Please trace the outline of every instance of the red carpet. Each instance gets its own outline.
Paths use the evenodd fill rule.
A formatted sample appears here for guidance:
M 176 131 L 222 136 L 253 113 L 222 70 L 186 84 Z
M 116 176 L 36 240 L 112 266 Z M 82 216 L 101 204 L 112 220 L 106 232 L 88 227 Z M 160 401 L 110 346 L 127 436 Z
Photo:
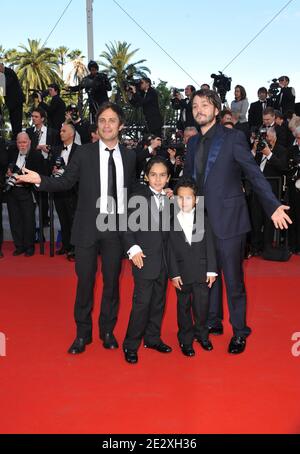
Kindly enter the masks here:
M 66 351 L 74 337 L 75 327 L 72 319 L 75 284 L 74 266 L 61 257 L 37 256 L 32 258 L 12 257 L 12 245 L 8 244 L 4 247 L 5 259 L 0 261 L 0 286 L 1 290 L 0 329 L 7 336 L 6 357 L 0 357 L 0 433 L 212 433 L 300 433 L 300 389 L 299 384 L 300 358 L 292 355 L 292 333 L 300 331 L 299 298 L 300 257 L 294 257 L 287 263 L 266 262 L 258 258 L 245 262 L 248 297 L 248 323 L 253 329 L 245 353 L 239 356 L 231 356 L 226 352 L 231 335 L 230 328 L 226 320 L 224 337 L 212 337 L 214 351 L 205 353 L 197 343 L 195 358 L 185 358 L 177 347 L 175 292 L 170 287 L 167 309 L 163 327 L 163 339 L 175 348 L 172 354 L 164 355 L 140 348 L 138 365 L 129 365 L 124 361 L 122 350 L 106 351 L 102 346 L 94 329 L 94 342 L 83 355 L 76 357 L 68 356 Z M 132 285 L 130 265 L 124 262 L 121 284 L 121 308 L 115 335 L 121 343 L 125 333 L 130 308 Z M 95 327 L 98 314 L 101 280 L 99 274 L 96 292 L 94 317 Z

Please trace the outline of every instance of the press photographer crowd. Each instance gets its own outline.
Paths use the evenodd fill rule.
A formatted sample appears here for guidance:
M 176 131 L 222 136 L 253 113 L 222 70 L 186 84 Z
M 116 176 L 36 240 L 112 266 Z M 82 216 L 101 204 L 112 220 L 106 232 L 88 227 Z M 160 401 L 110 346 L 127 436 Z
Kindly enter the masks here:
M 83 78 L 79 85 L 68 88 L 71 94 L 80 94 L 78 103 L 66 104 L 56 83 L 49 84 L 47 91 L 31 90 L 34 101 L 31 111 L 31 127 L 24 128 L 23 104 L 25 99 L 18 79 L 13 69 L 0 64 L 0 85 L 3 89 L 5 109 L 7 110 L 11 127 L 11 137 L 4 136 L 4 127 L 2 123 L 0 143 L 1 193 L 0 226 L 0 257 L 2 258 L 3 229 L 2 224 L 2 204 L 6 203 L 11 233 L 15 247 L 13 255 L 31 257 L 35 254 L 36 231 L 36 212 L 42 199 L 42 228 L 48 228 L 50 219 L 48 198 L 49 194 L 44 191 L 39 199 L 35 185 L 18 183 L 15 176 L 21 175 L 23 166 L 40 174 L 57 179 L 62 176 L 81 145 L 101 140 L 96 119 L 100 106 L 109 100 L 109 93 L 112 89 L 110 80 L 104 72 L 99 72 L 98 63 L 91 61 L 88 66 L 89 75 Z M 201 86 L 202 90 L 214 89 L 221 97 L 222 107 L 217 120 L 224 128 L 237 129 L 244 133 L 249 145 L 249 150 L 261 171 L 269 182 L 276 197 L 286 205 L 290 206 L 289 215 L 294 223 L 289 226 L 288 234 L 278 234 L 271 220 L 265 213 L 257 196 L 247 178 L 241 180 L 250 215 L 252 230 L 248 235 L 245 257 L 261 255 L 272 258 L 272 249 L 287 245 L 288 254 L 300 254 L 300 105 L 295 103 L 295 91 L 290 85 L 289 77 L 283 76 L 273 80 L 270 87 L 259 87 L 257 93 L 258 99 L 249 103 L 245 87 L 237 84 L 234 89 L 234 99 L 229 106 L 225 97 L 231 89 L 231 79 L 220 73 L 212 75 L 214 82 L 212 87 L 205 83 Z M 143 182 L 148 161 L 155 156 L 164 159 L 169 167 L 171 176 L 168 186 L 172 191 L 183 174 L 188 140 L 199 133 L 199 125 L 193 117 L 193 97 L 197 88 L 188 84 L 185 89 L 173 89 L 170 101 L 174 116 L 174 124 L 166 124 L 160 110 L 159 95 L 148 76 L 136 80 L 129 78 L 122 88 L 126 93 L 129 108 L 142 111 L 144 119 L 143 125 L 127 122 L 121 134 L 120 142 L 136 154 L 136 178 Z M 61 236 L 61 246 L 56 250 L 56 255 L 65 255 L 71 261 L 75 261 L 75 254 L 71 239 L 71 231 L 78 198 L 78 184 L 69 189 L 54 193 L 54 203 L 60 224 Z M 83 104 L 84 97 L 87 107 L 84 111 Z M 115 100 L 118 104 L 118 95 Z

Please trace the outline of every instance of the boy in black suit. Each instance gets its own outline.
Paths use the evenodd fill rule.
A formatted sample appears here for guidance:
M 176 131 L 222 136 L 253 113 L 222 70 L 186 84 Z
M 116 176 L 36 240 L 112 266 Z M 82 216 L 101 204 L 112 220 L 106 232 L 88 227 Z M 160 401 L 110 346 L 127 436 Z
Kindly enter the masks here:
M 138 196 L 134 204 L 140 204 L 139 212 L 140 222 L 135 229 L 131 222 L 133 214 L 128 217 L 128 228 L 124 235 L 125 249 L 133 263 L 133 274 L 135 284 L 131 314 L 123 347 L 126 361 L 133 364 L 138 362 L 137 352 L 143 337 L 145 347 L 154 349 L 162 353 L 168 353 L 173 350 L 161 340 L 161 326 L 165 306 L 166 290 L 168 281 L 167 268 L 167 244 L 169 233 L 169 229 L 165 224 L 170 218 L 168 210 L 169 202 L 164 189 L 170 177 L 170 171 L 164 158 L 156 156 L 148 161 L 145 170 L 145 179 L 149 185 L 141 184 L 136 193 L 131 198 L 129 203 L 133 203 L 133 197 Z
M 178 338 L 182 352 L 186 356 L 190 357 L 196 355 L 192 345 L 194 339 L 199 342 L 202 348 L 208 351 L 214 349 L 208 337 L 208 330 L 206 326 L 209 304 L 209 290 L 216 279 L 217 273 L 216 255 L 212 232 L 206 215 L 201 211 L 196 209 L 198 189 L 193 179 L 181 179 L 175 189 L 175 193 L 180 211 L 174 217 L 171 227 L 168 249 L 168 258 L 169 274 L 176 289 L 177 299 Z M 197 238 L 195 227 L 196 216 L 204 214 L 204 236 Z M 196 222 L 199 227 L 201 222 Z

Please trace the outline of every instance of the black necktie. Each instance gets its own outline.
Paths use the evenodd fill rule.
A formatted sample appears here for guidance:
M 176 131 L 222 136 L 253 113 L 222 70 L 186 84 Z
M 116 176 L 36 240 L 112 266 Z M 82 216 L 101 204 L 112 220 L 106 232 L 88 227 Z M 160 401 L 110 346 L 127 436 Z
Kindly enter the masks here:
M 108 162 L 108 188 L 107 193 L 108 199 L 107 210 L 108 208 L 108 213 L 112 213 L 113 209 L 113 201 L 115 202 L 116 210 L 116 214 L 117 212 L 117 194 L 116 173 L 116 166 L 113 158 L 113 154 L 115 150 L 116 149 L 110 149 L 106 148 L 106 149 L 110 154 Z
M 66 147 L 63 147 L 63 150 L 68 150 L 68 146 L 64 146 Z

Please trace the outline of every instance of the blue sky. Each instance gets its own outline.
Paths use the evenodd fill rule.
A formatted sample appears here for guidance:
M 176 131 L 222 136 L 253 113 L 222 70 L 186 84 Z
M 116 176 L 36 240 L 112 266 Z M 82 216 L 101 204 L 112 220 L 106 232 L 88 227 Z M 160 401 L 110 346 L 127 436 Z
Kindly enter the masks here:
M 272 0 L 272 2 L 227 0 L 223 1 L 215 0 L 210 2 L 198 0 L 183 1 L 175 0 L 154 0 L 147 2 L 132 0 L 117 0 L 189 74 L 199 83 L 211 82 L 210 74 L 222 70 L 242 48 L 287 2 L 286 0 Z M 300 99 L 299 31 L 300 17 L 300 0 L 294 0 L 286 9 L 224 73 L 233 78 L 233 84 L 245 85 L 250 102 L 255 100 L 257 88 L 261 86 L 268 86 L 268 82 L 273 78 L 285 74 L 290 77 L 292 86 L 296 89 L 298 103 Z M 193 81 L 169 59 L 115 4 L 112 0 L 94 0 L 95 59 L 105 48 L 105 43 L 117 40 L 126 41 L 132 44 L 133 49 L 140 48 L 136 59 L 145 58 L 152 72 L 151 77 L 156 81 L 160 79 L 168 81 L 169 85 L 181 88 Z M 17 2 L 1 2 L 1 44 L 6 48 L 16 47 L 21 43 L 26 44 L 28 38 L 40 39 L 44 41 L 67 4 L 67 0 L 59 0 L 31 2 Z M 80 48 L 87 56 L 85 0 L 74 0 L 60 23 L 48 41 L 48 46 L 54 47 L 65 45 L 71 49 Z M 233 97 L 233 91 L 228 96 L 229 102 Z

